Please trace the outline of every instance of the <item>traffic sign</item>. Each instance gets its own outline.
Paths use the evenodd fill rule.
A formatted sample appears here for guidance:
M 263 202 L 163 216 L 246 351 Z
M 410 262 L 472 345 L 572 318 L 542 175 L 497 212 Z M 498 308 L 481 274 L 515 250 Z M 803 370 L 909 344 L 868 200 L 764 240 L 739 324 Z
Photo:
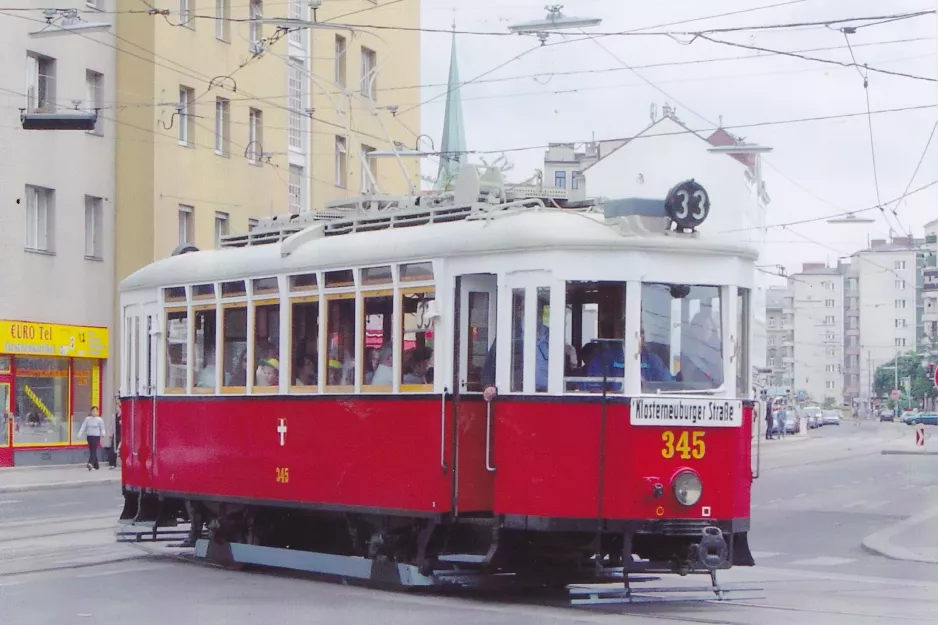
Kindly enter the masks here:
M 899 398 L 900 394 L 898 389 L 893 389 L 891 392 L 891 397 L 893 400 L 897 400 Z
M 926 431 L 924 425 L 919 425 L 916 430 L 916 447 L 924 447 L 926 438 Z

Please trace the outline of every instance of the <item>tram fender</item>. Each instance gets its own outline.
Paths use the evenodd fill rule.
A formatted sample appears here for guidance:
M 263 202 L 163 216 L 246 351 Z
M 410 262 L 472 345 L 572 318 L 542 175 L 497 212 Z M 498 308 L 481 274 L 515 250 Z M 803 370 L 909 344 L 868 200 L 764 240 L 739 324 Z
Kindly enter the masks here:
M 739 532 L 732 534 L 732 560 L 731 564 L 734 566 L 755 566 L 755 562 L 750 550 L 748 543 L 748 532 Z

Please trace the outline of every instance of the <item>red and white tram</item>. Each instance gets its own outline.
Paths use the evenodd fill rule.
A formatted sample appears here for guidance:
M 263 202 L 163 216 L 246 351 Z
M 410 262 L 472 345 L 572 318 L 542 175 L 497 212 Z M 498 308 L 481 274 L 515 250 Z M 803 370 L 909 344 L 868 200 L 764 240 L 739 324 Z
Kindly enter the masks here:
M 140 269 L 120 284 L 124 522 L 164 527 L 191 521 L 189 540 L 198 555 L 223 563 L 255 563 L 412 585 L 435 585 L 458 572 L 511 573 L 521 579 L 561 584 L 598 579 L 611 571 L 683 574 L 754 565 L 747 541 L 754 469 L 749 310 L 757 250 L 693 232 L 674 231 L 671 225 L 699 225 L 710 206 L 704 190 L 690 181 L 665 201 L 609 201 L 603 207 L 559 208 L 557 202 L 487 191 L 465 170 L 455 193 L 404 201 L 370 200 L 371 209 L 335 206 L 331 212 L 273 221 L 215 251 L 188 250 Z

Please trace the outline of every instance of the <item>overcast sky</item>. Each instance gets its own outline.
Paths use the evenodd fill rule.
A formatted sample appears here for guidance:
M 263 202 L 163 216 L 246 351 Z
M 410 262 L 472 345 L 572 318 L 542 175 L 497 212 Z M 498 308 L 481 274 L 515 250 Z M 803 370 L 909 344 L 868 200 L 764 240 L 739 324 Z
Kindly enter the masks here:
M 854 113 L 865 115 L 839 120 L 758 127 L 735 131 L 749 141 L 775 148 L 766 159 L 765 180 L 772 199 L 768 221 L 775 224 L 877 205 L 863 79 L 855 69 L 755 52 L 700 40 L 686 46 L 668 37 L 609 37 L 597 40 L 629 66 L 757 55 L 747 59 L 640 69 L 641 75 L 669 95 L 656 91 L 590 39 L 535 50 L 461 89 L 469 150 L 500 150 L 558 142 L 630 136 L 648 126 L 650 105 L 671 102 L 684 122 L 694 129 L 711 130 L 721 117 L 725 126 Z M 887 237 L 891 228 L 921 235 L 923 224 L 938 217 L 938 184 L 887 209 L 888 222 L 877 210 L 863 215 L 877 218 L 876 223 L 835 226 L 823 222 L 770 230 L 763 263 L 780 263 L 794 273 L 802 262 L 833 261 L 865 246 L 868 238 Z M 861 29 L 849 37 L 858 63 L 935 79 L 938 75 L 937 20 L 931 15 Z M 775 4 L 784 0 L 659 0 L 652 2 L 613 0 L 571 0 L 564 3 L 564 14 L 604 19 L 592 32 L 619 32 Z M 871 116 L 882 203 L 903 195 L 938 116 L 935 108 Z M 936 8 L 932 0 L 804 0 L 787 5 L 656 29 L 674 31 L 761 25 L 895 14 Z M 509 24 L 543 18 L 545 0 L 423 0 L 423 28 L 448 29 L 455 18 L 458 30 L 504 31 Z M 850 54 L 842 32 L 824 26 L 712 35 L 729 41 L 784 51 L 837 47 L 803 54 L 850 62 Z M 536 45 L 532 37 L 496 37 L 466 34 L 457 37 L 461 80 L 468 81 Z M 872 110 L 935 104 L 938 98 L 936 83 L 869 72 L 869 97 Z M 448 71 L 450 34 L 423 33 L 423 84 L 422 100 L 444 93 Z M 543 148 L 508 153 L 517 181 L 530 176 L 543 162 Z M 445 97 L 422 106 L 422 130 L 439 142 Z M 938 140 L 936 136 L 913 183 L 913 190 L 938 178 Z M 531 75 L 605 69 L 617 70 L 548 77 Z

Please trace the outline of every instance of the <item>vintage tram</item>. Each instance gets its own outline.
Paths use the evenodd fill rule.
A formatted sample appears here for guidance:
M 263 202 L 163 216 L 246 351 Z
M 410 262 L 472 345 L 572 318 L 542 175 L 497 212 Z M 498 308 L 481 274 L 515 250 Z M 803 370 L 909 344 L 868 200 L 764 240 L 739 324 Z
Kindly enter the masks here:
M 754 562 L 749 550 L 750 494 L 754 470 L 749 308 L 756 250 L 694 231 L 710 208 L 704 189 L 690 180 L 665 200 L 629 200 L 580 206 L 492 182 L 465 166 L 454 192 L 416 198 L 369 198 L 320 213 L 274 219 L 210 252 L 185 248 L 132 274 L 120 284 L 123 523 L 158 528 L 191 522 L 187 543 L 199 557 L 230 565 L 260 564 L 417 586 L 431 586 L 467 576 L 503 575 L 545 585 L 609 579 L 610 574 L 708 573 Z

